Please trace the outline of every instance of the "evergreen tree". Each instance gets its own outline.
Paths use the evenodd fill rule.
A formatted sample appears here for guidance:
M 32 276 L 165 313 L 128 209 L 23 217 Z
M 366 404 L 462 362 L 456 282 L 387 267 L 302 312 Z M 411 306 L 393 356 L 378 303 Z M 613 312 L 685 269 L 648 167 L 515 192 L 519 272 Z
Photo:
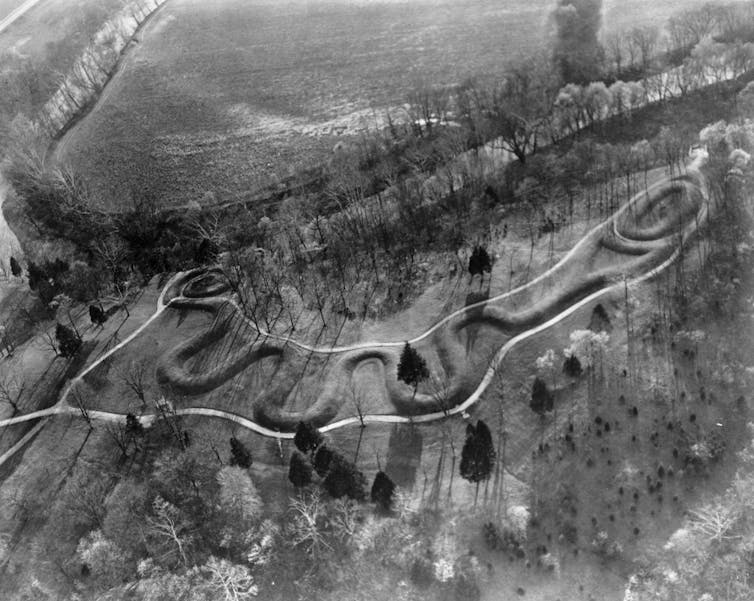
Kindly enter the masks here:
M 55 334 L 60 356 L 67 358 L 73 357 L 78 351 L 82 343 L 81 338 L 75 333 L 73 329 L 58 322 L 56 328 Z
M 16 257 L 10 256 L 10 264 L 11 272 L 14 277 L 19 277 L 22 275 L 23 271 L 21 266 L 15 258 Z
M 319 430 L 309 423 L 309 422 L 300 421 L 297 426 L 294 441 L 295 446 L 303 453 L 308 453 L 317 449 L 323 442 L 323 437 Z
M 323 485 L 328 494 L 334 498 L 339 498 L 346 496 L 352 499 L 362 501 L 365 497 L 366 480 L 362 472 L 360 472 L 352 462 L 348 461 L 337 453 L 333 453 L 328 472 L 324 478 Z
M 406 342 L 400 357 L 397 369 L 397 375 L 398 379 L 413 387 L 415 395 L 419 383 L 429 378 L 429 371 L 427 367 L 425 359 L 413 348 Z
M 478 420 L 476 427 L 471 424 L 467 425 L 466 439 L 462 451 L 460 471 L 462 477 L 476 484 L 478 493 L 478 486 L 480 482 L 488 479 L 491 475 L 495 460 L 495 450 L 490 430 L 482 420 Z
M 322 444 L 318 446 L 316 451 L 313 456 L 313 461 L 312 461 L 314 469 L 320 477 L 325 477 L 329 470 L 334 457 L 334 452 L 329 449 L 326 445 Z
M 144 428 L 140 420 L 132 413 L 128 413 L 126 416 L 126 432 L 133 436 L 142 436 L 144 432 Z
M 232 466 L 237 466 L 246 469 L 252 465 L 252 457 L 251 453 L 243 443 L 235 437 L 231 437 L 230 440 L 231 455 L 230 464 Z
M 546 383 L 541 379 L 538 376 L 534 381 L 531 394 L 530 407 L 534 412 L 540 415 L 543 415 L 547 412 L 552 411 L 554 405 L 552 395 L 548 389 Z
M 95 305 L 89 305 L 89 313 L 91 322 L 96 325 L 101 325 L 108 319 L 104 311 L 99 306 Z
M 35 263 L 30 261 L 27 268 L 29 288 L 35 291 L 40 281 L 46 280 L 46 275 L 42 269 Z
M 312 477 L 312 468 L 310 464 L 302 454 L 297 451 L 294 451 L 290 459 L 289 471 L 288 478 L 293 485 L 298 488 L 304 487 L 311 483 Z
M 389 512 L 392 508 L 395 486 L 393 482 L 385 472 L 379 471 L 376 475 L 371 490 L 371 501 L 384 511 Z
M 583 370 L 580 362 L 575 355 L 569 355 L 565 360 L 563 366 L 563 373 L 571 377 L 577 377 L 581 375 Z
M 612 331 L 612 325 L 606 310 L 605 309 L 602 304 L 597 304 L 593 310 L 588 329 L 596 333 L 602 332 L 603 331 L 609 333 Z
M 491 272 L 492 264 L 491 258 L 486 249 L 482 246 L 478 245 L 473 248 L 469 261 L 468 270 L 471 276 L 480 275 Z
M 53 301 L 57 293 L 56 289 L 53 284 L 50 283 L 50 280 L 46 279 L 40 279 L 36 286 L 36 290 L 40 299 L 43 304 L 48 305 Z

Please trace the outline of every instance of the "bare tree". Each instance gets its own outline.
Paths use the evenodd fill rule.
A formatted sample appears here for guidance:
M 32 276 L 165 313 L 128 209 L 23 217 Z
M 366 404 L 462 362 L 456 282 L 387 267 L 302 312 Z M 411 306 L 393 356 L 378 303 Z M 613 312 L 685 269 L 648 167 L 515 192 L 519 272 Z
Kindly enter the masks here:
M 187 554 L 187 547 L 190 543 L 190 534 L 185 523 L 181 518 L 179 509 L 158 495 L 152 503 L 153 515 L 148 517 L 146 521 L 149 533 L 167 546 L 167 550 L 162 557 L 167 557 L 177 554 L 184 566 L 189 566 L 189 560 Z
M 70 388 L 69 395 L 73 401 L 74 405 L 78 410 L 81 416 L 89 426 L 90 430 L 94 428 L 88 407 L 89 403 L 85 393 L 81 389 L 81 387 L 75 384 Z
M 0 402 L 3 402 L 11 406 L 14 416 L 19 410 L 19 402 L 23 394 L 25 387 L 25 382 L 17 375 L 12 375 L 6 371 L 0 378 Z
M 121 458 L 125 458 L 127 457 L 131 442 L 131 437 L 124 422 L 119 421 L 108 423 L 105 427 L 105 431 L 121 452 Z
M 635 49 L 634 54 L 644 77 L 648 75 L 650 70 L 651 64 L 655 56 L 659 38 L 659 31 L 657 27 L 649 26 L 634 27 L 631 31 L 628 40 L 630 45 Z
M 452 395 L 452 383 L 448 374 L 444 372 L 441 374 L 432 373 L 429 382 L 429 388 L 431 396 L 445 416 L 448 416 L 453 406 Z
M 146 382 L 149 371 L 150 362 L 147 358 L 142 358 L 131 361 L 126 368 L 121 370 L 118 375 L 122 381 L 135 395 L 140 400 L 143 409 L 146 405 L 145 395 Z
M 539 140 L 539 135 L 551 110 L 555 97 L 555 93 L 549 78 L 550 71 L 541 58 L 536 57 L 512 68 L 507 74 L 502 86 L 498 87 L 479 109 L 487 123 L 487 128 L 493 137 L 498 137 L 502 147 L 516 156 L 521 163 L 525 162 L 528 154 L 536 152 Z
M 715 506 L 706 506 L 696 511 L 690 511 L 691 525 L 694 530 L 700 533 L 711 542 L 721 542 L 725 540 L 732 540 L 740 538 L 740 536 L 731 535 L 731 530 L 741 516 L 739 512 L 733 507 L 720 504 Z
M 615 32 L 607 36 L 604 43 L 605 48 L 607 52 L 608 60 L 612 63 L 616 76 L 621 74 L 624 64 L 624 60 L 626 52 L 625 48 L 626 46 L 625 33 L 621 31 L 619 32 Z
M 222 596 L 216 598 L 225 601 L 246 601 L 256 597 L 259 588 L 254 584 L 254 579 L 246 566 L 236 565 L 224 559 L 218 559 L 212 556 L 200 569 L 208 573 L 210 585 Z
M 157 411 L 162 419 L 168 426 L 170 430 L 180 447 L 185 450 L 187 446 L 187 432 L 182 428 L 173 406 L 171 402 L 163 397 L 154 401 Z
M 359 419 L 361 429 L 367 426 L 364 421 L 364 401 L 363 396 L 357 388 L 352 378 L 349 387 L 350 398 Z
M 314 491 L 313 493 L 291 500 L 289 508 L 292 515 L 291 524 L 291 542 L 293 546 L 301 546 L 310 554 L 316 554 L 324 550 L 333 551 L 324 535 L 322 523 L 325 518 L 325 509 L 319 491 Z
M 114 235 L 104 239 L 96 241 L 93 247 L 94 252 L 102 261 L 109 272 L 114 286 L 119 293 L 121 289 L 122 284 L 120 276 L 123 262 L 128 256 L 128 250 L 122 239 Z

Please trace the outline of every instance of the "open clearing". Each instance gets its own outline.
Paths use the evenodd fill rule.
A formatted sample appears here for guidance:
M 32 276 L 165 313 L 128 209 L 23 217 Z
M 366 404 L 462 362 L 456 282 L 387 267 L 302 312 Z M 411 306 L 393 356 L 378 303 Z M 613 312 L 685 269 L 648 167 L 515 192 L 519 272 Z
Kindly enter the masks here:
M 139 354 L 123 359 L 114 349 L 84 372 L 83 382 L 76 384 L 79 397 L 97 410 L 123 414 L 136 409 L 123 406 L 124 392 L 121 379 L 108 374 L 124 374 L 138 357 L 159 356 L 156 369 L 147 371 L 149 397 L 155 396 L 152 382 L 156 381 L 169 397 L 184 399 L 178 408 L 197 407 L 217 409 L 261 425 L 255 430 L 274 436 L 276 432 L 291 432 L 299 421 L 309 421 L 328 430 L 358 422 L 344 400 L 351 397 L 360 415 L 366 413 L 356 397 L 354 372 L 381 382 L 376 388 L 386 407 L 366 416 L 369 421 L 401 422 L 432 421 L 463 411 L 475 403 L 492 380 L 501 361 L 515 343 L 554 325 L 589 302 L 617 288 L 621 278 L 639 282 L 665 269 L 677 256 L 678 248 L 694 235 L 699 224 L 706 222 L 709 206 L 698 165 L 706 155 L 701 154 L 690 167 L 688 175 L 659 182 L 635 196 L 610 218 L 588 232 L 556 265 L 524 286 L 453 312 L 410 342 L 427 357 L 431 370 L 438 378 L 443 390 L 411 389 L 393 379 L 402 341 L 373 341 L 337 347 L 318 347 L 261 331 L 244 316 L 220 278 L 208 278 L 203 270 L 173 277 L 158 299 L 158 312 L 138 330 Z M 187 328 L 193 334 L 177 343 L 163 333 Z M 220 394 L 208 400 L 200 397 L 221 387 Z M 210 323 L 202 313 L 213 315 Z
M 541 48 L 547 37 L 549 0 L 536 0 L 523 6 L 518 0 L 457 2 L 327 3 L 264 3 L 235 0 L 209 3 L 198 0 L 170 0 L 146 27 L 92 113 L 62 139 L 58 156 L 89 175 L 98 194 L 114 209 L 130 204 L 130 190 L 149 190 L 164 205 L 183 205 L 191 201 L 216 202 L 238 199 L 301 168 L 321 163 L 338 140 L 358 132 L 388 107 L 402 106 L 408 93 L 418 85 L 451 86 L 471 77 L 499 78 L 511 61 Z M 605 19 L 608 28 L 663 19 L 679 5 L 675 2 L 606 3 Z

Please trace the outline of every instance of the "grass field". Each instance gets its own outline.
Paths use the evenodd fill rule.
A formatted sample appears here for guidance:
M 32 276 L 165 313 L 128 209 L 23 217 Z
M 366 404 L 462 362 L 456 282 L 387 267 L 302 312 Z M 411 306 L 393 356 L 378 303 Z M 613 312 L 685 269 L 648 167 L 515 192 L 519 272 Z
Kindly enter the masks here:
M 515 0 L 380 2 L 298 2 L 281 4 L 268 2 L 171 0 L 144 30 L 94 112 L 62 141 L 59 156 L 85 172 L 109 207 L 123 206 L 134 188 L 152 190 L 164 205 L 181 205 L 193 200 L 231 200 L 296 169 L 322 160 L 338 140 L 373 122 L 375 111 L 402 105 L 410 91 L 419 84 L 449 86 L 470 77 L 498 78 L 510 61 L 541 48 L 548 37 L 551 0 L 535 0 L 525 5 Z M 606 29 L 624 27 L 637 22 L 661 22 L 680 5 L 676 2 L 638 1 L 627 5 L 609 1 L 605 9 Z

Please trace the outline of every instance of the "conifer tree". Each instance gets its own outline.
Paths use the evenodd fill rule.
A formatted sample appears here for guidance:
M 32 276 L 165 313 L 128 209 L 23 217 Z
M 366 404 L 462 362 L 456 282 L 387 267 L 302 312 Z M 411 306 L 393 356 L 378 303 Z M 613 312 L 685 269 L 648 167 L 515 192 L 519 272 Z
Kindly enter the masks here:
M 462 451 L 460 471 L 462 477 L 477 485 L 476 493 L 478 496 L 478 486 L 480 482 L 489 479 L 493 469 L 496 455 L 490 430 L 482 420 L 478 420 L 475 428 L 471 423 L 467 425 L 466 439 Z
M 331 461 L 329 463 L 329 469 L 323 481 L 323 485 L 328 494 L 334 498 L 339 498 L 346 496 L 352 499 L 360 501 L 364 499 L 366 495 L 366 481 L 363 473 L 359 471 L 353 463 L 347 460 L 338 453 L 333 453 Z
M 60 356 L 67 358 L 73 357 L 78 351 L 82 343 L 81 338 L 75 333 L 73 329 L 58 322 L 56 328 L 55 335 Z
M 567 375 L 573 377 L 577 377 L 581 375 L 583 371 L 581 364 L 577 357 L 574 355 L 569 355 L 565 360 L 563 366 L 563 372 Z
M 491 272 L 492 262 L 488 252 L 483 246 L 478 245 L 473 248 L 469 261 L 468 270 L 471 276 L 480 275 Z
M 384 511 L 389 512 L 392 508 L 395 486 L 393 482 L 385 472 L 379 471 L 376 475 L 371 490 L 371 501 Z
M 306 486 L 311 483 L 312 477 L 312 468 L 310 464 L 302 454 L 297 451 L 294 451 L 290 459 L 288 479 L 296 488 L 301 488 Z
M 243 443 L 235 437 L 231 437 L 230 440 L 231 455 L 230 464 L 232 466 L 236 466 L 247 469 L 252 465 L 252 457 L 251 453 Z
M 96 325 L 102 325 L 107 319 L 104 311 L 99 306 L 95 305 L 90 305 L 89 308 L 90 322 Z
M 298 450 L 304 453 L 308 453 L 317 449 L 323 442 L 323 437 L 319 430 L 308 422 L 302 422 L 304 421 L 298 423 L 294 439 L 294 443 Z
M 534 381 L 531 394 L 530 407 L 533 411 L 541 416 L 547 412 L 552 411 L 554 403 L 552 395 L 548 389 L 546 383 L 541 379 L 538 376 Z
M 426 380 L 430 375 L 424 358 L 407 342 L 406 342 L 400 357 L 397 369 L 397 375 L 398 379 L 413 387 L 415 395 L 420 382 Z
M 329 449 L 326 445 L 322 444 L 317 447 L 312 459 L 312 462 L 314 469 L 319 476 L 323 478 L 325 477 L 330 469 L 334 456 L 334 452 Z
M 22 268 L 18 262 L 12 255 L 10 258 L 10 266 L 11 272 L 14 277 L 20 277 L 23 272 Z

